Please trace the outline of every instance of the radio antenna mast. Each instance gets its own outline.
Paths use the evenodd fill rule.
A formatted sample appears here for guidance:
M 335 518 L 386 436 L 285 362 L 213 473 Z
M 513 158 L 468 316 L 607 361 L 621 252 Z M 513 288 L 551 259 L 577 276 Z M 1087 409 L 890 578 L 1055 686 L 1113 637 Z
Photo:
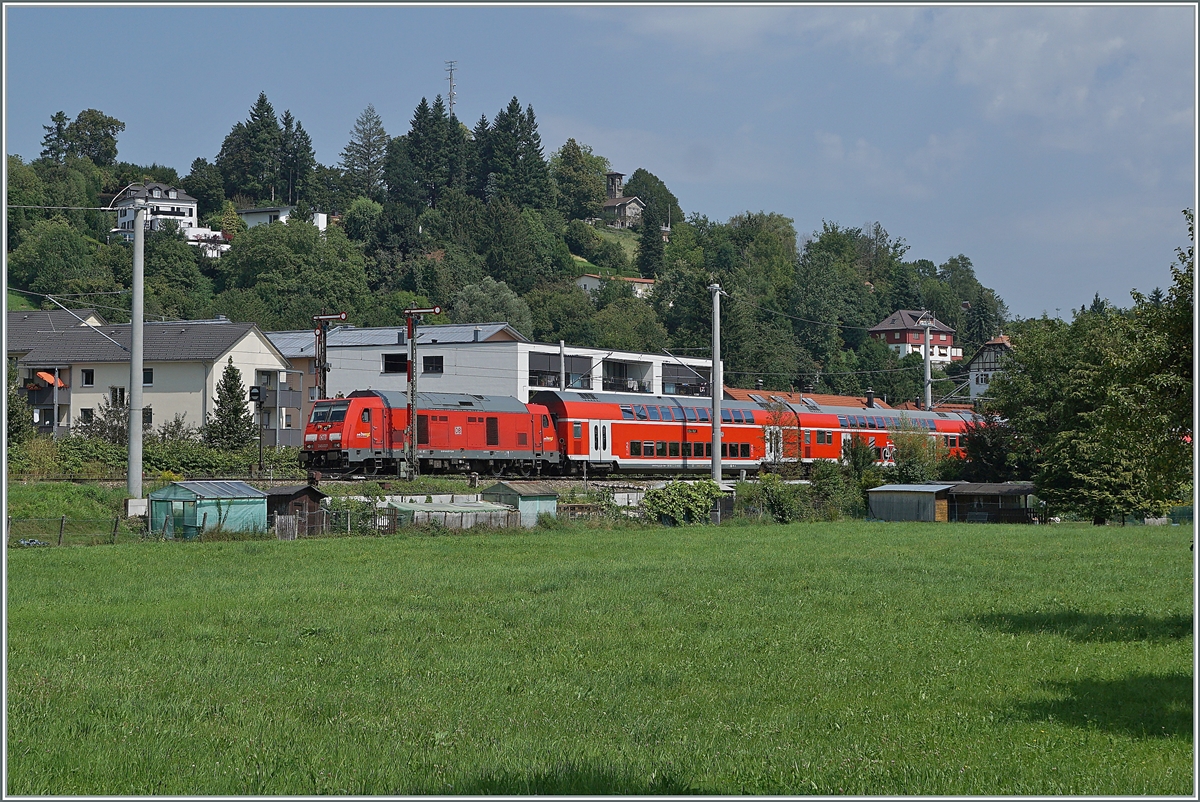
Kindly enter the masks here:
M 449 75 L 448 109 L 450 118 L 454 118 L 454 107 L 456 92 L 455 93 L 454 73 L 456 66 L 456 60 L 445 61 L 446 66 L 445 70 Z

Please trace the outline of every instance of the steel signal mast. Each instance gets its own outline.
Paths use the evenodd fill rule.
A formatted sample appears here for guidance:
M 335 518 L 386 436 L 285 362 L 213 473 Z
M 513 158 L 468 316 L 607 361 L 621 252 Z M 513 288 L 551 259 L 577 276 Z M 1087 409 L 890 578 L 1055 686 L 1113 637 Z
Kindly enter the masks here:
M 406 480 L 413 481 L 419 473 L 417 449 L 418 430 L 417 423 L 417 385 L 415 365 L 417 353 L 415 325 L 415 317 L 424 314 L 441 315 L 442 309 L 439 305 L 427 308 L 411 308 L 404 310 L 409 346 L 409 355 L 407 368 L 408 388 L 408 422 L 405 447 L 406 463 Z
M 327 357 L 327 338 L 330 321 L 345 321 L 348 316 L 345 312 L 334 314 L 324 314 L 311 316 L 315 324 L 317 373 L 318 377 L 318 398 L 323 399 L 327 398 L 327 383 L 329 368 Z

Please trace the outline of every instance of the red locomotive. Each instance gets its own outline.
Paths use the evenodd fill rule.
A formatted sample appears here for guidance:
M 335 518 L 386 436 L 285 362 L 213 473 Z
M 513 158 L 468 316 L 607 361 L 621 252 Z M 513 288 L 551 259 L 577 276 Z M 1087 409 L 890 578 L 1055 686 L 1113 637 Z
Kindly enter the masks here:
M 548 410 L 537 404 L 526 405 L 512 397 L 418 392 L 417 451 L 421 471 L 478 471 L 499 475 L 510 470 L 526 475 L 560 462 Z M 399 392 L 368 390 L 352 392 L 347 398 L 316 401 L 307 426 L 300 456 L 301 467 L 336 472 L 396 473 L 405 455 L 408 420 L 407 395 Z
M 706 398 L 542 390 L 526 405 L 512 397 L 433 393 L 418 393 L 417 450 L 421 472 L 470 471 L 500 475 L 507 472 L 564 474 L 620 472 L 631 473 L 708 472 L 711 468 L 711 408 Z M 952 455 L 963 457 L 962 438 L 971 413 L 821 406 L 807 398 L 804 405 L 765 399 L 760 403 L 733 401 L 722 402 L 722 469 L 753 472 L 776 464 L 840 459 L 846 442 L 856 436 L 875 449 L 878 463 L 892 464 L 895 449 L 888 433 L 904 421 L 942 439 Z M 299 460 L 304 467 L 340 473 L 361 471 L 369 475 L 398 472 L 405 457 L 405 435 L 409 421 L 405 393 L 372 390 L 352 392 L 349 397 L 315 402 Z

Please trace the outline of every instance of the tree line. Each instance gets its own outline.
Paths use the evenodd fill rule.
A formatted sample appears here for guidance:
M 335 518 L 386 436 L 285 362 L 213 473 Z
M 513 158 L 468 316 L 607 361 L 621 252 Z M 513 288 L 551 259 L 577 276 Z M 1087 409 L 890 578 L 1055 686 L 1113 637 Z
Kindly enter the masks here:
M 940 263 L 907 259 L 907 246 L 877 223 L 856 229 L 828 222 L 801 241 L 792 221 L 778 213 L 748 212 L 721 223 L 682 209 L 674 193 L 652 172 L 637 167 L 624 188 L 647 203 L 641 223 L 629 231 L 614 231 L 603 207 L 609 161 L 573 138 L 546 157 L 533 107 L 513 98 L 489 120 L 485 114 L 470 128 L 448 113 L 441 96 L 419 102 L 403 134 L 390 136 L 372 105 L 358 115 L 336 165 L 318 164 L 307 130 L 287 109 L 280 116 L 262 92 L 244 120 L 234 124 L 212 160 L 198 156 L 182 178 L 170 167 L 118 162 L 116 140 L 124 124 L 96 110 L 82 111 L 73 123 L 61 111 L 51 119 L 38 160 L 9 155 L 9 205 L 102 206 L 131 181 L 154 180 L 179 186 L 198 200 L 200 221 L 230 238 L 231 248 L 221 259 L 208 259 L 171 230 L 151 232 L 146 241 L 146 313 L 171 319 L 224 315 L 272 329 L 308 328 L 312 313 L 344 310 L 355 325 L 397 325 L 409 304 L 440 303 L 451 321 L 506 320 L 534 339 L 618 349 L 699 353 L 707 349 L 711 317 L 707 285 L 718 280 L 730 295 L 723 310 L 726 373 L 730 384 L 857 394 L 870 388 L 892 400 L 914 399 L 922 392 L 920 359 L 898 357 L 865 331 L 898 308 L 928 308 L 955 330 L 966 355 L 999 331 L 1008 314 L 1002 300 L 978 281 L 969 258 L 960 254 Z M 131 248 L 110 235 L 112 215 L 91 211 L 9 209 L 10 285 L 41 294 L 75 294 L 119 321 L 129 301 L 117 293 L 131 281 Z M 627 282 L 610 282 L 591 296 L 573 283 L 582 272 L 654 278 L 658 285 L 647 299 L 635 297 Z M 267 204 L 296 206 L 290 224 L 245 229 L 235 210 Z M 305 224 L 315 210 L 338 217 L 324 234 Z M 939 377 L 938 391 L 952 390 L 955 367 Z

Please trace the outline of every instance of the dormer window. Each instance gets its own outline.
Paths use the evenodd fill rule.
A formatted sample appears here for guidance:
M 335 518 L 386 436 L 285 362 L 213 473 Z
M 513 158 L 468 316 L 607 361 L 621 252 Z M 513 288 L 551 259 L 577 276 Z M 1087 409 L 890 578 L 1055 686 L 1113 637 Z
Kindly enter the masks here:
M 168 195 L 169 193 L 169 198 L 174 199 L 178 198 L 177 197 L 177 191 L 174 189 L 170 189 Z
M 152 192 L 153 197 L 157 198 L 161 198 L 162 194 L 160 189 L 155 188 Z

